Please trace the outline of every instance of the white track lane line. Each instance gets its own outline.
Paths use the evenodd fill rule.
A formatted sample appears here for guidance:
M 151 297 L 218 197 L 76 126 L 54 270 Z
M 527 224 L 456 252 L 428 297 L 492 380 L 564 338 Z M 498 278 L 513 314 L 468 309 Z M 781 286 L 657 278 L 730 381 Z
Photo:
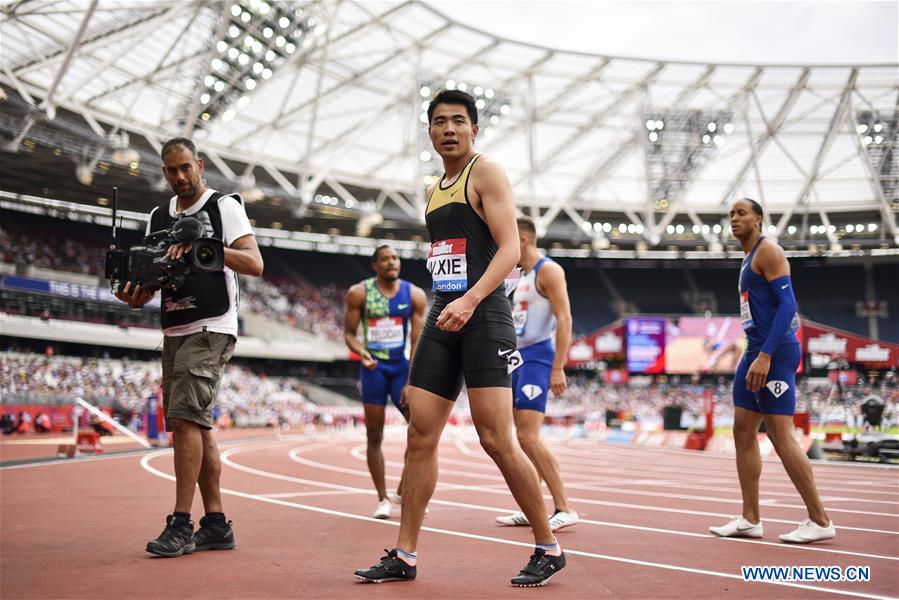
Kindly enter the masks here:
M 622 485 L 633 485 L 640 482 L 644 485 L 666 486 L 670 488 L 684 488 L 703 491 L 721 491 L 723 486 L 712 487 L 670 480 L 629 481 L 613 478 L 581 476 L 571 477 L 571 470 L 568 465 L 561 462 L 566 488 L 634 495 L 659 496 L 659 492 L 603 487 L 597 487 L 605 484 Z M 665 492 L 660 496 L 673 498 L 703 500 L 737 504 L 742 504 L 742 499 L 714 497 L 681 495 Z M 821 501 L 830 502 L 858 502 L 880 504 L 899 507 L 899 502 L 880 500 L 870 500 L 858 498 L 824 496 Z M 441 456 L 440 462 L 496 471 L 496 465 L 491 462 L 476 463 Z M 805 510 L 805 505 L 780 504 L 780 500 L 761 498 L 760 504 Z M 895 513 L 878 513 L 867 511 L 854 511 L 850 509 L 828 508 L 834 512 L 845 512 L 899 517 L 899 510 Z M 762 491 L 763 495 L 783 496 L 793 500 L 797 495 L 794 487 L 791 491 Z M 365 460 L 363 444 L 352 448 L 351 453 L 356 459 Z M 387 460 L 385 463 L 402 469 L 403 463 Z M 456 474 L 461 472 L 441 469 L 441 472 Z M 464 476 L 471 476 L 467 470 Z M 729 485 L 728 488 L 732 488 L 736 485 Z M 483 474 L 476 477 L 483 478 Z
M 631 508 L 726 518 L 732 518 L 734 515 L 704 512 L 682 509 L 673 509 L 652 506 L 625 504 L 581 498 L 569 498 L 573 503 L 590 504 Z M 370 477 L 367 471 L 349 469 L 344 467 L 337 467 L 305 458 L 300 461 L 298 455 L 307 449 L 295 448 L 289 451 L 288 456 L 296 462 L 324 470 L 331 471 L 339 468 L 341 473 L 350 473 L 363 478 Z M 509 497 L 508 487 L 504 483 L 498 488 L 494 486 L 468 486 L 448 484 L 453 487 L 437 488 L 444 490 L 452 489 L 478 492 L 501 495 L 507 498 Z M 850 530 L 893 535 L 899 535 L 899 532 L 873 529 L 838 526 L 837 529 Z M 480 506 L 433 499 L 431 502 L 456 506 L 473 507 Z M 765 519 L 765 521 L 795 525 L 795 521 L 780 519 Z M 516 509 L 501 509 L 490 507 L 481 507 L 504 514 Z M 803 549 L 813 548 L 817 551 L 827 551 L 828 549 L 817 548 L 809 546 L 788 546 L 792 548 Z M 399 480 L 399 476 L 391 475 L 385 475 L 387 479 Z M 358 453 L 352 454 L 358 447 L 351 449 L 351 456 L 359 459 Z M 872 555 L 890 560 L 895 560 L 890 556 Z M 402 464 L 387 460 L 388 464 L 402 466 Z M 595 522 L 604 525 L 615 526 L 609 522 Z M 782 543 L 770 543 L 779 547 L 785 547 Z M 707 533 L 702 536 L 712 539 L 716 539 Z M 550 495 L 543 495 L 544 499 L 551 499 Z
M 651 449 L 634 446 L 624 446 L 611 448 L 607 446 L 601 446 L 597 448 L 607 451 L 597 457 L 597 450 L 577 449 L 569 445 L 558 447 L 563 452 L 580 456 L 589 464 L 615 466 L 623 464 L 650 471 L 664 471 L 664 467 L 651 466 L 645 459 L 659 457 L 659 453 L 667 453 L 679 457 L 677 449 Z M 718 463 L 710 466 L 709 456 L 698 451 L 696 454 L 686 457 L 689 464 L 678 463 L 675 468 L 682 472 L 691 472 L 699 474 L 712 472 L 729 473 L 733 470 L 734 459 L 733 455 L 725 455 L 727 463 Z M 855 467 L 831 467 L 830 463 L 823 461 L 811 461 L 816 472 L 816 476 L 822 483 L 845 483 L 846 477 L 857 477 L 861 474 L 853 471 Z M 891 467 L 881 472 L 888 481 L 869 480 L 863 483 L 884 487 L 896 487 L 892 480 L 899 479 L 899 469 Z M 763 462 L 779 465 L 780 461 L 776 458 L 765 458 Z M 778 477 L 786 478 L 786 473 L 775 473 Z M 704 461 L 706 466 L 695 466 L 695 463 Z M 837 468 L 843 469 L 837 473 L 833 470 Z M 867 476 L 875 474 L 868 471 Z
M 579 522 L 602 526 L 630 529 L 714 540 L 723 540 L 744 543 L 754 543 L 773 546 L 780 548 L 790 548 L 798 550 L 806 550 L 887 560 L 899 561 L 899 556 L 881 555 L 848 551 L 805 545 L 789 545 L 778 543 L 736 538 L 719 538 L 707 533 L 700 533 L 624 524 L 586 519 L 581 518 Z M 432 497 L 431 503 L 490 512 L 496 514 L 508 514 L 510 509 L 467 503 L 436 499 Z M 482 492 L 501 495 L 507 498 L 509 494 L 507 485 L 503 484 L 502 489 L 498 490 L 492 488 L 486 489 L 482 486 L 465 486 L 466 491 Z M 303 464 L 314 463 L 317 468 L 327 467 L 327 465 L 306 460 Z M 299 449 L 292 449 L 289 454 L 292 460 Z M 367 472 L 357 471 L 356 475 L 367 476 Z M 398 476 L 387 476 L 392 479 L 399 480 Z M 544 495 L 544 499 L 551 499 L 551 496 Z M 268 473 L 256 471 L 258 474 Z
M 717 517 L 731 519 L 735 515 L 729 514 L 681 509 L 676 509 L 647 505 L 631 504 L 583 498 L 571 497 L 570 502 L 577 504 L 586 504 L 627 508 L 632 509 L 695 515 Z M 837 525 L 836 528 L 841 530 L 892 535 L 899 535 L 899 531 L 895 531 Z M 765 518 L 767 522 L 795 525 L 796 520 Z M 480 486 L 457 486 L 457 489 L 466 489 L 491 493 L 495 493 Z M 360 476 L 368 476 L 367 472 L 357 470 L 356 474 Z M 318 463 L 319 467 L 329 471 L 330 466 Z M 399 477 L 387 475 L 388 478 L 399 480 Z M 506 485 L 500 488 L 508 494 Z M 544 495 L 544 499 L 551 499 L 550 495 Z M 390 464 L 399 464 L 389 460 Z M 290 452 L 298 452 L 298 448 Z
M 616 459 L 611 461 L 601 460 L 596 460 L 595 454 L 579 452 L 572 453 L 570 447 L 553 447 L 558 459 L 563 459 L 563 455 L 575 458 L 583 465 L 593 465 L 593 472 L 605 474 L 626 475 L 634 471 L 616 467 L 622 462 Z M 896 491 L 863 490 L 840 487 L 834 487 L 825 481 L 816 472 L 816 479 L 819 491 L 832 491 L 887 495 L 895 497 L 899 496 Z M 780 487 L 788 490 L 795 489 L 785 473 L 776 472 L 766 476 L 762 483 L 764 487 Z M 455 439 L 455 445 L 467 456 L 483 459 L 483 453 L 469 449 L 463 440 Z M 899 473 L 896 473 L 896 482 L 856 482 L 865 485 L 876 484 L 876 487 L 894 489 L 899 488 Z M 655 473 L 669 474 L 671 470 L 661 467 L 646 467 L 645 463 L 636 464 L 643 473 Z M 734 475 L 735 470 L 732 466 L 726 470 L 716 470 L 727 477 L 721 482 L 738 482 Z M 710 473 L 708 469 L 685 467 L 678 467 L 679 472 L 686 470 L 693 471 L 695 475 L 700 475 L 706 479 Z M 570 470 L 566 468 L 566 478 L 571 474 L 579 475 L 583 472 L 576 468 Z M 887 501 L 871 500 L 871 502 L 893 504 L 894 502 Z M 843 484 L 854 483 L 842 479 L 837 482 Z M 762 493 L 774 493 L 764 489 Z M 626 449 L 625 457 L 631 449 Z M 867 501 L 858 497 L 857 501 Z M 685 482 L 693 481 L 688 478 Z M 778 465 L 778 461 L 771 461 Z M 899 501 L 894 503 L 899 505 Z
M 398 527 L 398 522 L 380 519 L 291 502 L 274 498 L 268 498 L 255 494 L 222 488 L 221 492 L 224 494 L 297 509 L 384 525 Z M 566 549 L 566 554 L 675 571 L 725 578 L 744 582 L 743 577 L 735 574 L 678 566 L 665 563 L 658 563 L 570 549 Z M 789 582 L 772 582 L 758 582 L 759 583 L 809 590 L 827 593 L 879 600 L 896 600 L 890 597 Z M 484 536 L 457 531 L 423 526 L 421 530 L 452 536 L 530 548 L 532 544 L 488 536 Z M 140 461 L 141 467 L 152 474 L 171 481 L 175 481 L 175 477 L 156 469 L 149 464 L 152 459 L 169 453 L 170 449 L 146 454 Z
M 631 449 L 645 454 L 660 453 L 668 454 L 673 453 L 677 455 L 690 458 L 699 457 L 711 461 L 733 461 L 733 455 L 714 453 L 708 453 L 675 447 L 655 447 L 632 444 L 622 444 L 607 442 L 601 440 L 579 439 L 570 445 L 593 444 L 603 448 L 612 450 L 623 449 Z M 844 469 L 848 472 L 855 472 L 856 468 L 874 471 L 899 471 L 899 464 L 855 462 L 850 463 L 839 461 L 834 461 L 819 459 L 810 459 L 815 465 L 819 465 L 828 470 Z
M 646 455 L 633 448 L 624 448 L 598 458 L 595 452 L 587 452 L 574 449 L 568 446 L 560 446 L 556 448 L 560 456 L 577 456 L 584 465 L 607 469 L 636 468 L 645 473 L 668 473 L 668 467 L 654 465 L 647 462 L 645 458 L 659 458 L 658 453 Z M 711 474 L 730 475 L 735 471 L 733 456 L 727 465 L 701 466 L 679 464 L 674 466 L 681 473 L 703 476 Z M 814 465 L 816 479 L 821 486 L 846 484 L 846 477 L 857 477 L 859 473 L 827 473 L 822 467 L 823 463 L 817 462 Z M 874 487 L 895 489 L 896 485 L 892 480 L 899 481 L 899 471 L 884 472 L 886 481 L 870 481 L 865 483 Z M 789 482 L 788 474 L 778 470 L 768 476 L 780 481 Z M 702 457 L 698 454 L 693 458 L 689 458 L 691 463 L 702 462 Z M 764 462 L 779 466 L 780 462 L 776 459 L 769 459 Z
M 14 470 L 41 467 L 65 464 L 80 464 L 106 460 L 111 460 L 125 458 L 129 458 L 143 454 L 147 451 L 142 449 L 136 451 L 112 455 L 96 456 L 83 456 L 76 458 L 65 458 L 57 460 L 50 460 L 38 462 L 4 466 L 0 467 L 0 471 Z
M 669 492 L 655 492 L 643 490 L 620 489 L 602 486 L 591 486 L 589 490 L 617 494 L 655 498 L 662 498 L 742 505 L 742 499 L 721 497 L 683 494 L 677 494 Z M 502 475 L 490 475 L 482 473 L 471 473 L 467 471 L 440 468 L 441 473 L 477 479 L 484 479 L 494 481 L 503 481 Z M 828 512 L 891 517 L 899 517 L 899 513 L 888 513 L 829 507 Z M 783 504 L 776 499 L 762 498 L 759 504 L 766 505 L 775 505 L 780 508 L 808 511 L 805 505 Z M 356 475 L 370 476 L 367 472 L 329 465 L 326 469 L 335 472 Z M 299 463 L 324 468 L 321 463 L 316 463 L 297 456 L 294 460 Z M 571 498 L 571 502 L 579 502 L 577 498 Z M 439 459 L 443 462 L 454 459 Z M 395 462 L 387 461 L 396 466 Z M 571 487 L 579 487 L 575 485 Z

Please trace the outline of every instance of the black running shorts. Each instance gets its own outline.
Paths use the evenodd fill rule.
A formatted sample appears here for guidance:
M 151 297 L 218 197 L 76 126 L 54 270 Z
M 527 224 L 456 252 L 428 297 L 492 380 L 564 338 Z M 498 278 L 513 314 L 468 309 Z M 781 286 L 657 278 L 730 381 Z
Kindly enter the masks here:
M 436 321 L 444 307 L 453 300 L 452 296 L 446 298 L 436 297 L 427 316 L 411 366 L 409 384 L 426 390 L 439 396 L 455 401 L 461 389 L 463 378 L 468 388 L 493 387 L 511 387 L 511 371 L 521 362 L 516 347 L 516 337 L 508 300 L 503 295 L 495 294 L 487 297 L 477 307 L 468 323 L 459 332 L 447 332 L 437 328 Z

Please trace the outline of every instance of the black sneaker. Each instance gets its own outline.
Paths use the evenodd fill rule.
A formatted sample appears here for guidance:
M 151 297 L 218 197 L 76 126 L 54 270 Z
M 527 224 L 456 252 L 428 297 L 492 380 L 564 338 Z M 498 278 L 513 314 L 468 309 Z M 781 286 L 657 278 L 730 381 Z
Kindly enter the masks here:
M 562 569 L 566 566 L 566 558 L 564 552 L 558 556 L 547 555 L 545 550 L 541 548 L 536 548 L 528 563 L 520 572 L 518 576 L 512 578 L 511 584 L 516 587 L 539 587 L 545 585 L 555 573 Z
M 193 535 L 193 540 L 196 551 L 215 550 L 228 550 L 236 548 L 236 544 L 231 521 L 224 523 L 220 521 L 213 521 L 204 516 L 200 520 L 200 527 Z
M 193 522 L 168 514 L 166 521 L 166 527 L 158 537 L 147 544 L 146 551 L 150 553 L 165 557 L 175 557 L 193 552 L 196 548 L 193 539 Z
M 389 581 L 411 581 L 415 579 L 416 575 L 416 567 L 409 565 L 397 556 L 396 549 L 386 551 L 387 555 L 381 558 L 379 563 L 368 569 L 362 569 L 355 571 L 355 575 L 360 581 L 378 583 Z

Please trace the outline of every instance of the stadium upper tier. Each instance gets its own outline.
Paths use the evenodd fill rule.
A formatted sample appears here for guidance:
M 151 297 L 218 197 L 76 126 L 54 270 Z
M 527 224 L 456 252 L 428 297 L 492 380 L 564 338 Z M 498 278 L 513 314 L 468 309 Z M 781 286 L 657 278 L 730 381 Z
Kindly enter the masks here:
M 556 258 L 565 268 L 576 334 L 588 333 L 627 314 L 736 314 L 738 307 L 736 288 L 738 260 L 679 261 L 642 259 Z M 370 255 L 304 251 L 263 244 L 262 251 L 266 266 L 263 279 L 241 277 L 243 319 L 256 315 L 343 345 L 343 301 L 347 287 L 371 274 Z M 801 312 L 810 319 L 863 335 L 893 342 L 899 341 L 899 319 L 894 318 L 899 306 L 899 288 L 893 282 L 899 279 L 899 261 L 894 257 L 852 257 L 839 259 L 797 258 L 790 261 Z M 0 209 L 0 256 L 6 272 L 15 272 L 16 263 L 25 275 L 33 267 L 90 275 L 89 284 L 107 286 L 101 278 L 107 231 L 99 225 Z M 34 316 L 46 316 L 109 323 L 158 327 L 158 308 L 132 311 L 117 301 L 88 301 L 48 296 L 0 285 L 1 307 L 4 312 Z M 430 277 L 421 253 L 403 259 L 401 276 L 430 291 Z M 868 300 L 884 308 L 879 317 L 859 317 L 858 304 Z M 123 240 L 125 247 L 140 240 L 140 232 L 126 229 Z
M 53 3 L 17 2 L 4 5 L 0 41 L 3 58 L 0 131 L 10 143 L 3 149 L 3 190 L 93 204 L 108 201 L 110 185 L 117 184 L 133 210 L 147 212 L 163 190 L 157 153 L 164 138 L 191 134 L 203 150 L 213 186 L 244 191 L 260 227 L 412 238 L 420 236 L 425 184 L 441 173 L 440 163 L 427 138 L 422 106 L 441 88 L 463 89 L 476 96 L 482 117 L 477 150 L 493 155 L 507 169 L 522 211 L 535 217 L 552 243 L 591 248 L 719 248 L 729 234 L 722 217 L 733 198 L 747 195 L 762 201 L 771 217 L 767 225 L 786 245 L 831 247 L 897 245 L 896 212 L 899 208 L 899 156 L 897 152 L 898 65 L 767 65 L 703 64 L 574 53 L 501 38 L 461 24 L 423 2 L 179 1 L 62 0 Z

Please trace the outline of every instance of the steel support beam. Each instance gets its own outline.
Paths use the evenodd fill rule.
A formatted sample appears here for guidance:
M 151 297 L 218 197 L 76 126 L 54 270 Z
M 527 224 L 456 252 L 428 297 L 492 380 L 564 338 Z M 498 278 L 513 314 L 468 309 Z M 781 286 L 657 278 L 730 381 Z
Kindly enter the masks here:
M 811 167 L 806 175 L 802 188 L 790 208 L 783 213 L 777 224 L 776 235 L 780 236 L 785 228 L 797 206 L 805 202 L 808 195 L 814 185 L 823 162 L 844 121 L 850 105 L 850 98 L 858 78 L 858 68 L 853 68 L 845 85 L 839 102 L 820 146 Z
M 881 183 L 872 163 L 870 155 L 862 140 L 861 135 L 852 121 L 846 119 L 845 125 L 853 142 L 869 183 L 883 220 L 893 238 L 893 243 L 899 245 L 899 232 L 893 212 L 885 197 Z M 853 103 L 850 95 L 848 112 L 853 113 Z M 899 148 L 894 147 L 892 152 L 899 152 Z
M 751 147 L 750 155 L 739 169 L 723 195 L 720 203 L 722 207 L 727 206 L 736 191 L 742 184 L 749 169 L 757 164 L 757 158 L 764 154 L 767 145 L 783 126 L 801 94 L 805 90 L 811 74 L 811 69 L 805 67 L 774 118 L 767 126 L 767 130 L 759 136 L 758 140 Z
M 61 81 L 65 75 L 72 60 L 79 50 L 81 39 L 94 12 L 98 0 L 92 0 L 86 11 L 80 23 L 73 40 L 72 40 L 63 60 L 41 106 L 46 112 L 49 119 L 54 119 L 56 112 L 56 104 L 54 100 L 54 96 Z

